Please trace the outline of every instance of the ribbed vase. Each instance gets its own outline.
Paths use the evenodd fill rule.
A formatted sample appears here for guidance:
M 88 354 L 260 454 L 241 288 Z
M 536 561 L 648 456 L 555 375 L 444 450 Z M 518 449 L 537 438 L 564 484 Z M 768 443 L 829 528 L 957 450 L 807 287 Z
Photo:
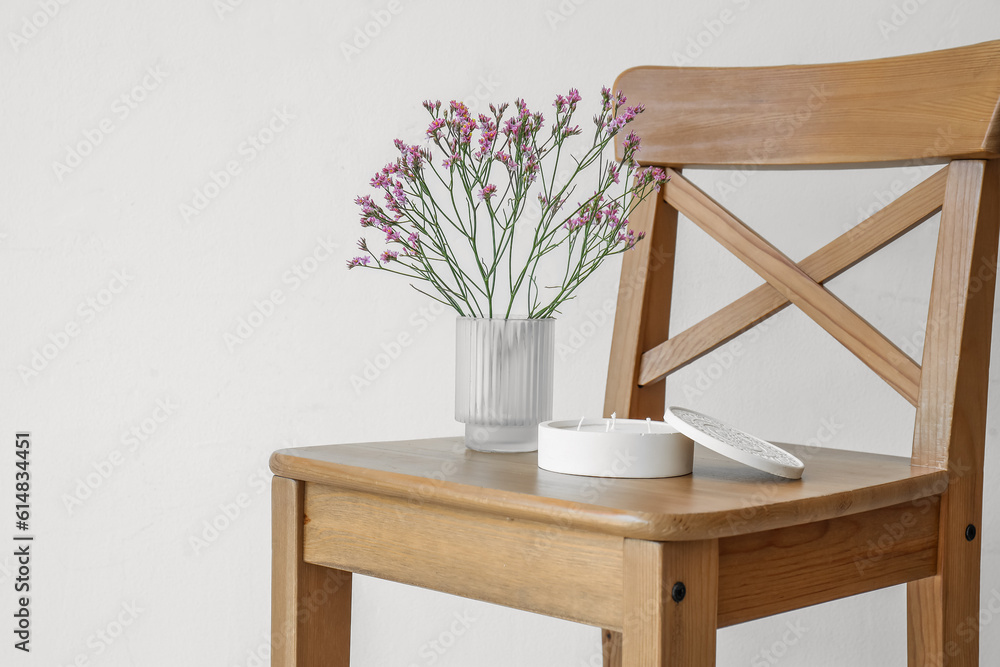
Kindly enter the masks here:
M 554 362 L 554 319 L 517 319 L 460 317 L 456 321 L 456 420 L 466 424 L 465 445 L 471 449 L 490 452 L 528 452 L 537 450 L 537 425 L 552 418 Z

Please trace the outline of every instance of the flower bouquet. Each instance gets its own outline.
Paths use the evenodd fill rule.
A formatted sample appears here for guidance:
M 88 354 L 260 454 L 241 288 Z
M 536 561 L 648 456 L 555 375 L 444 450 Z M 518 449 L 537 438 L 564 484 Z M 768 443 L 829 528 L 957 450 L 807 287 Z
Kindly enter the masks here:
M 369 185 L 382 192 L 384 205 L 367 195 L 358 197 L 361 227 L 379 232 L 380 248 L 364 237 L 358 242 L 361 254 L 348 261 L 348 268 L 374 269 L 405 276 L 416 290 L 454 309 L 459 314 L 455 417 L 467 423 L 466 444 L 477 449 L 512 451 L 533 447 L 538 422 L 551 417 L 553 317 L 607 258 L 632 248 L 644 235 L 629 228 L 629 215 L 667 179 L 662 168 L 638 166 L 639 137 L 631 131 L 621 143 L 621 159 L 606 154 L 607 145 L 643 111 L 642 105 L 626 106 L 626 96 L 604 87 L 589 142 L 570 139 L 585 133 L 573 120 L 582 96 L 574 89 L 555 98 L 553 122 L 546 133 L 543 113 L 531 111 L 523 99 L 516 100 L 511 115 L 507 104 L 489 106 L 490 113 L 474 116 L 462 102 L 423 102 L 430 117 L 424 146 L 395 141 L 399 156 L 373 175 Z M 582 198 L 575 195 L 584 176 L 597 180 Z

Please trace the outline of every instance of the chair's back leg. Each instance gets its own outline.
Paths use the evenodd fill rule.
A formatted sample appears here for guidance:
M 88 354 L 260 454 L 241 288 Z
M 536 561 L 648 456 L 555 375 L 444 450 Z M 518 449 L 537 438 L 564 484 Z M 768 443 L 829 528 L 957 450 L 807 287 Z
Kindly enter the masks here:
M 622 667 L 622 633 L 607 629 L 602 629 L 602 643 L 603 667 Z
M 644 232 L 647 238 L 623 256 L 605 398 L 604 416 L 609 418 L 613 412 L 624 418 L 643 418 L 662 419 L 665 406 L 665 382 L 658 382 L 640 388 L 638 381 L 642 353 L 667 339 L 672 292 L 678 213 L 664 201 L 661 190 L 656 190 L 639 205 L 631 217 L 631 227 L 637 232 Z M 614 630 L 602 629 L 603 667 L 622 667 L 622 634 Z
M 916 465 L 949 468 L 949 483 L 942 499 L 937 576 L 908 584 L 908 658 L 910 667 L 970 667 L 978 665 L 979 641 L 980 542 L 977 535 L 981 525 L 988 375 L 1000 208 L 1000 163 L 968 160 L 952 162 L 943 208 L 929 310 L 914 438 L 913 459 Z
M 609 417 L 614 411 L 619 417 L 662 420 L 665 404 L 664 382 L 658 382 L 642 387 L 637 384 L 642 353 L 667 339 L 672 290 L 677 224 L 677 211 L 666 204 L 659 189 L 651 194 L 637 208 L 631 217 L 631 228 L 646 233 L 646 238 L 623 256 L 605 398 L 605 416 Z

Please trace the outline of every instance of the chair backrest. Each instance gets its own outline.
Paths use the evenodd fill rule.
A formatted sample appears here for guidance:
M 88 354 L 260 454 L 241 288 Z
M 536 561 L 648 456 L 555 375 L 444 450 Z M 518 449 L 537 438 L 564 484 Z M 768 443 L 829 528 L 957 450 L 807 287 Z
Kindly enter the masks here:
M 663 417 L 665 376 L 706 354 L 790 304 L 800 308 L 917 408 L 912 457 L 916 465 L 973 470 L 961 480 L 972 511 L 980 495 L 1000 206 L 1000 40 L 951 50 L 878 60 L 824 65 L 747 68 L 636 67 L 623 73 L 614 86 L 647 109 L 630 127 L 642 138 L 641 163 L 667 167 L 671 180 L 632 215 L 632 225 L 646 233 L 648 239 L 624 255 L 604 410 L 635 418 Z M 797 264 L 683 176 L 683 166 L 812 165 L 875 163 L 893 166 L 905 160 L 948 163 L 945 168 Z M 822 285 L 940 211 L 941 218 L 922 361 L 919 365 Z M 767 282 L 689 329 L 673 334 L 663 313 L 670 309 L 678 211 L 682 213 L 761 276 Z

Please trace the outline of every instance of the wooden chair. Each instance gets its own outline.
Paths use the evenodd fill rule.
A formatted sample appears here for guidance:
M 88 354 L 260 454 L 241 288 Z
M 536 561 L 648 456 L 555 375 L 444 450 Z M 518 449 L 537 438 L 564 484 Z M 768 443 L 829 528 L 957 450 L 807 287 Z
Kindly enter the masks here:
M 534 454 L 492 455 L 467 451 L 456 438 L 289 449 L 274 453 L 272 664 L 276 667 L 348 665 L 352 571 L 604 627 L 604 665 L 697 667 L 715 664 L 716 628 L 907 582 L 909 666 L 978 665 L 981 506 L 989 354 L 1000 210 L 1000 41 L 927 54 L 835 65 L 724 69 L 643 67 L 626 71 L 615 85 L 648 109 L 633 126 L 643 139 L 642 161 L 670 168 L 671 180 L 632 217 L 648 238 L 624 258 L 606 394 L 605 413 L 659 419 L 664 412 L 664 377 L 791 304 L 797 305 L 917 408 L 911 459 L 824 449 L 812 452 L 802 481 L 772 485 L 763 503 L 745 504 L 768 476 L 699 449 L 693 476 L 660 480 L 592 480 L 539 471 Z M 876 164 L 911 160 L 948 162 L 946 167 L 853 229 L 796 264 L 682 176 L 682 166 Z M 918 365 L 822 285 L 937 212 L 942 211 L 922 363 Z M 678 211 L 685 215 L 764 278 L 766 283 L 686 331 L 667 335 Z

